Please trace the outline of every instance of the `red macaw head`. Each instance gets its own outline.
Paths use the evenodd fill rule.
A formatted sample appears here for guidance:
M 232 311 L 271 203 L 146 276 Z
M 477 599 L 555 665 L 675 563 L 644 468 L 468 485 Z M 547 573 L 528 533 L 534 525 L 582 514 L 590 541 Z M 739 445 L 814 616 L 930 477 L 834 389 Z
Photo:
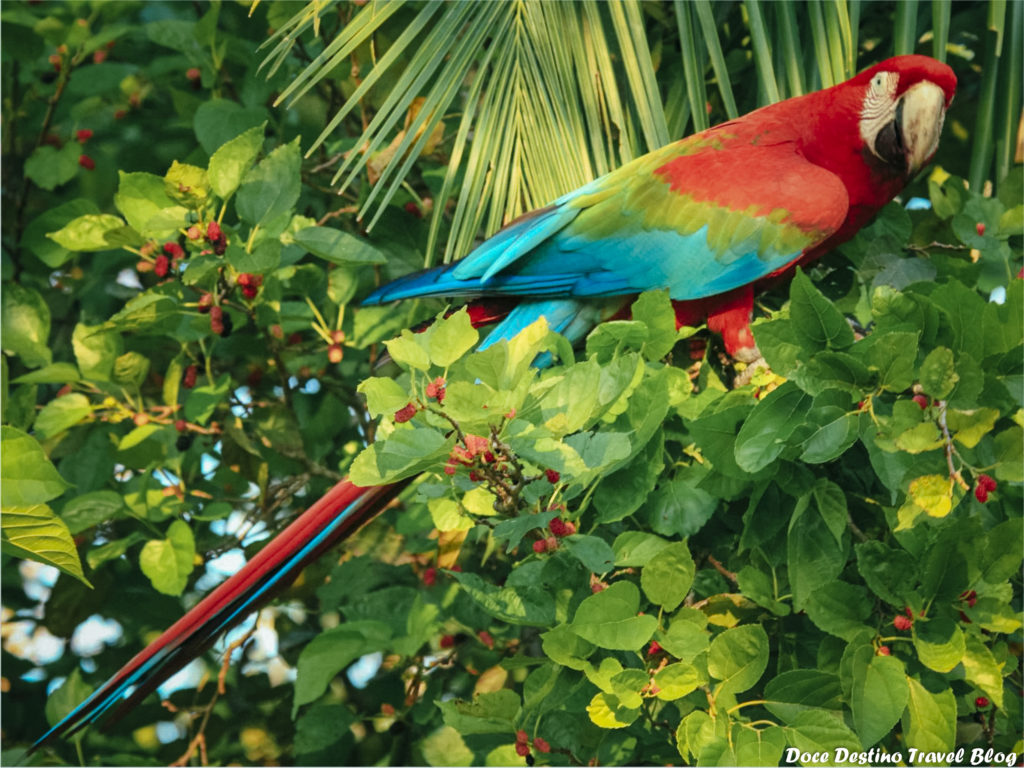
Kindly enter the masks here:
M 906 55 L 891 58 L 869 68 L 849 81 L 849 85 L 863 89 L 862 105 L 860 110 L 859 133 L 866 150 L 898 175 L 911 177 L 932 159 L 937 148 L 945 114 L 955 94 L 956 78 L 950 67 L 932 58 L 918 55 Z

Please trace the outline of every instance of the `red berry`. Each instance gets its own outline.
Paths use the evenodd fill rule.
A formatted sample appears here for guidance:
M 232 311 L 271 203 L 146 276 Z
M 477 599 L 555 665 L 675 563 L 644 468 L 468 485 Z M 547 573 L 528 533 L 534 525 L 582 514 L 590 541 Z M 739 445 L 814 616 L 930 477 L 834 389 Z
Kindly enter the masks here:
M 876 654 L 882 656 L 891 656 L 891 649 L 887 646 L 882 645 L 878 647 Z
M 522 757 L 527 757 L 530 753 L 530 746 L 526 743 L 517 742 L 515 746 L 515 750 L 518 755 Z
M 181 246 L 176 242 L 170 241 L 163 244 L 163 250 L 166 255 L 173 259 L 181 259 L 185 257 L 185 253 Z
M 445 378 L 439 377 L 428 383 L 426 387 L 426 397 L 433 399 L 437 399 L 440 404 L 443 400 L 445 393 Z
M 976 231 L 979 236 L 983 236 L 985 232 L 986 227 L 984 222 L 978 222 L 976 225 Z
M 480 482 L 484 479 L 479 473 L 472 469 L 469 473 L 469 479 L 473 482 Z
M 336 364 L 341 362 L 343 358 L 343 350 L 341 346 L 336 344 L 333 344 L 328 347 L 328 358 L 331 363 Z
M 648 648 L 647 653 L 648 656 L 652 656 L 656 654 L 663 649 L 657 641 L 651 641 Z
M 910 629 L 912 625 L 912 619 L 902 615 L 898 615 L 894 618 L 893 623 L 894 627 L 899 631 L 905 631 Z
M 247 377 L 247 382 L 250 387 L 253 388 L 257 387 L 260 383 L 262 379 L 263 373 L 262 369 L 257 367 L 250 372 Z
M 185 370 L 183 377 L 183 385 L 186 389 L 190 389 L 195 386 L 197 377 L 198 370 L 197 366 L 193 364 L 188 366 Z
M 94 160 L 86 154 L 81 154 L 78 160 L 78 164 L 85 169 L 90 171 L 94 170 L 95 166 Z
M 550 483 L 555 484 L 559 482 L 560 478 L 560 474 L 556 471 L 552 469 L 545 470 L 545 475 L 547 479 Z
M 108 55 L 108 51 L 102 49 L 94 52 L 93 55 L 93 60 L 95 64 L 99 64 L 105 61 Z
M 198 312 L 201 314 L 206 314 L 210 312 L 213 305 L 213 295 L 209 293 L 205 293 L 200 296 L 198 304 Z
M 197 241 L 202 239 L 202 230 L 200 226 L 195 224 L 188 228 L 186 236 L 191 241 Z
M 549 523 L 548 527 L 555 536 L 565 536 L 565 524 L 560 518 L 553 518 Z
M 408 213 L 418 218 L 422 218 L 423 214 L 418 205 L 415 202 L 411 201 L 404 204 L 404 210 Z
M 528 735 L 525 730 L 519 729 L 516 734 L 516 739 L 517 743 L 526 744 L 529 740 Z
M 922 410 L 926 409 L 929 405 L 929 399 L 925 395 L 917 394 L 913 396 L 912 400 L 919 405 Z
M 212 220 L 207 224 L 206 239 L 211 242 L 218 239 L 224 235 L 218 222 L 214 220 Z
M 990 705 L 990 701 L 984 696 L 980 696 L 975 699 L 975 705 L 979 708 L 986 708 Z
M 248 299 L 254 299 L 258 294 L 259 290 L 258 286 L 248 285 L 247 286 L 243 286 L 242 291 L 244 297 Z
M 187 79 L 191 81 L 199 80 L 201 76 L 201 72 L 199 68 L 193 67 L 187 70 L 185 74 Z
M 219 306 L 212 306 L 210 309 L 210 327 L 212 332 L 219 335 L 224 332 L 223 309 Z
M 988 491 L 980 485 L 975 488 L 974 494 L 977 500 L 981 503 L 986 503 L 988 499 Z
M 996 481 L 990 476 L 986 474 L 981 474 L 978 478 L 978 484 L 983 487 L 984 487 L 989 491 L 994 491 L 997 487 Z
M 547 548 L 546 540 L 538 540 L 533 542 L 532 547 L 534 552 L 540 554 L 546 552 Z
M 302 339 L 301 334 L 297 332 L 293 332 L 295 333 L 290 334 L 286 342 L 290 345 L 296 345 L 301 343 Z
M 439 643 L 441 648 L 450 648 L 454 646 L 455 642 L 455 637 L 449 634 L 447 634 L 442 636 Z
M 54 68 L 55 71 L 59 73 L 62 67 L 62 57 L 58 54 L 53 54 L 49 56 L 48 60 Z
M 542 753 L 549 753 L 551 749 L 549 743 L 541 737 L 536 737 L 533 741 L 534 748 L 538 751 Z
M 76 139 L 78 142 L 83 144 L 89 140 L 94 135 L 92 130 L 88 129 L 81 129 L 76 132 Z
M 167 275 L 169 268 L 170 262 L 166 255 L 161 254 L 156 257 L 153 270 L 157 277 L 163 278 Z
M 557 538 L 553 536 L 550 536 L 545 539 L 545 542 L 549 551 L 552 551 L 558 548 L 558 542 Z
M 428 567 L 423 573 L 421 577 L 424 584 L 429 587 L 433 586 L 436 582 L 437 569 L 434 567 Z
M 395 412 L 394 419 L 397 423 L 403 423 L 407 422 L 413 418 L 417 411 L 416 405 L 410 402 L 407 405 Z
M 489 649 L 493 649 L 494 645 L 494 640 L 490 633 L 485 630 L 480 630 L 477 634 L 479 640 Z
M 450 458 L 446 463 L 443 470 L 446 475 L 454 475 L 456 472 L 456 466 Z

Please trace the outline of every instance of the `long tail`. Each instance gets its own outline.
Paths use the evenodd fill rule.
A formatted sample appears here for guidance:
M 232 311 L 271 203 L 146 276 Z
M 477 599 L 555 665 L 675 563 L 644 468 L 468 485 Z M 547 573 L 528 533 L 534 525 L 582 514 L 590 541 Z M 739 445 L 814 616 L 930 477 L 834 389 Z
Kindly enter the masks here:
M 84 726 L 102 719 L 115 707 L 110 722 L 116 721 L 163 682 L 212 645 L 220 634 L 243 619 L 266 602 L 277 592 L 293 582 L 304 566 L 380 512 L 408 484 L 408 480 L 391 485 L 368 488 L 355 486 L 345 478 L 278 535 L 241 569 L 218 587 L 130 661 L 118 672 L 33 744 L 30 752 L 63 735 L 69 735 Z

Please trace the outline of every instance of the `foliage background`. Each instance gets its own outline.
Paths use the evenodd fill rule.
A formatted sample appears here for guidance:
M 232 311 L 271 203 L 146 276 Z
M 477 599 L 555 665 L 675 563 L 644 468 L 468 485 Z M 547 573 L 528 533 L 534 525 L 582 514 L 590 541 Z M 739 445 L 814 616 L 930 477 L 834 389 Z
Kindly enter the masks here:
M 152 698 L 108 733 L 90 732 L 33 760 L 161 765 L 169 762 L 517 764 L 516 731 L 526 730 L 536 762 L 773 764 L 785 746 L 948 750 L 953 744 L 1022 752 L 1020 725 L 1021 239 L 1021 172 L 1013 160 L 1020 109 L 1021 3 L 994 3 L 294 4 L 65 3 L 5 4 L 2 10 L 3 113 L 4 763 L 85 695 L 215 582 L 203 566 L 248 551 L 351 468 L 361 480 L 390 480 L 428 468 L 427 478 L 338 553 L 315 564 L 275 605 L 216 695 L 217 656 L 163 708 Z M 391 368 L 375 369 L 387 338 L 444 308 L 438 302 L 359 310 L 357 300 L 382 278 L 465 253 L 477 236 L 657 144 L 780 97 L 828 84 L 896 51 L 943 56 L 961 81 L 933 173 L 906 191 L 930 201 L 930 210 L 891 207 L 862 235 L 791 284 L 765 295 L 756 337 L 775 373 L 737 390 L 712 338 L 698 367 L 662 296 L 643 296 L 631 321 L 598 330 L 576 359 L 542 330 L 490 355 L 465 355 L 475 336 L 458 315 L 411 341 L 390 344 Z M 467 467 L 446 475 L 450 423 L 424 410 L 402 427 L 393 414 L 417 397 L 480 436 L 492 427 L 527 476 L 539 476 L 501 517 Z M 189 194 L 173 194 L 192 171 L 178 166 L 170 194 L 161 181 L 175 161 L 208 171 Z M 164 280 L 153 269 L 165 241 L 189 254 Z M 345 668 L 376 651 L 383 654 L 369 686 Z M 218 334 L 198 301 L 213 291 L 230 330 Z M 119 624 L 106 647 L 87 638 L 98 614 Z M 556 514 L 579 530 L 543 553 Z M 544 348 L 562 360 L 538 379 L 527 365 Z M 28 555 L 62 566 L 57 580 L 19 559 Z M 207 234 L 218 218 L 228 241 L 222 255 Z M 475 462 L 492 489 L 511 476 Z M 431 401 L 426 385 L 444 376 L 445 402 Z M 915 615 L 909 631 L 892 624 L 906 607 Z M 975 493 L 982 475 L 994 478 L 995 491 Z M 376 432 L 382 446 L 353 460 Z M 856 339 L 843 314 L 871 333 Z

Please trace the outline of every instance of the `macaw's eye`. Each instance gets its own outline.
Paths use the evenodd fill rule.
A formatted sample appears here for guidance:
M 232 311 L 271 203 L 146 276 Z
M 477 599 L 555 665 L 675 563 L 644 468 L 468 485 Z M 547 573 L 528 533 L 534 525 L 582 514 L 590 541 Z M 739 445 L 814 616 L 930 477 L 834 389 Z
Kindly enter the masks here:
M 897 104 L 893 120 L 885 125 L 878 133 L 875 142 L 875 154 L 889 164 L 904 171 L 907 166 L 903 133 L 903 111 L 904 103 L 901 98 Z

